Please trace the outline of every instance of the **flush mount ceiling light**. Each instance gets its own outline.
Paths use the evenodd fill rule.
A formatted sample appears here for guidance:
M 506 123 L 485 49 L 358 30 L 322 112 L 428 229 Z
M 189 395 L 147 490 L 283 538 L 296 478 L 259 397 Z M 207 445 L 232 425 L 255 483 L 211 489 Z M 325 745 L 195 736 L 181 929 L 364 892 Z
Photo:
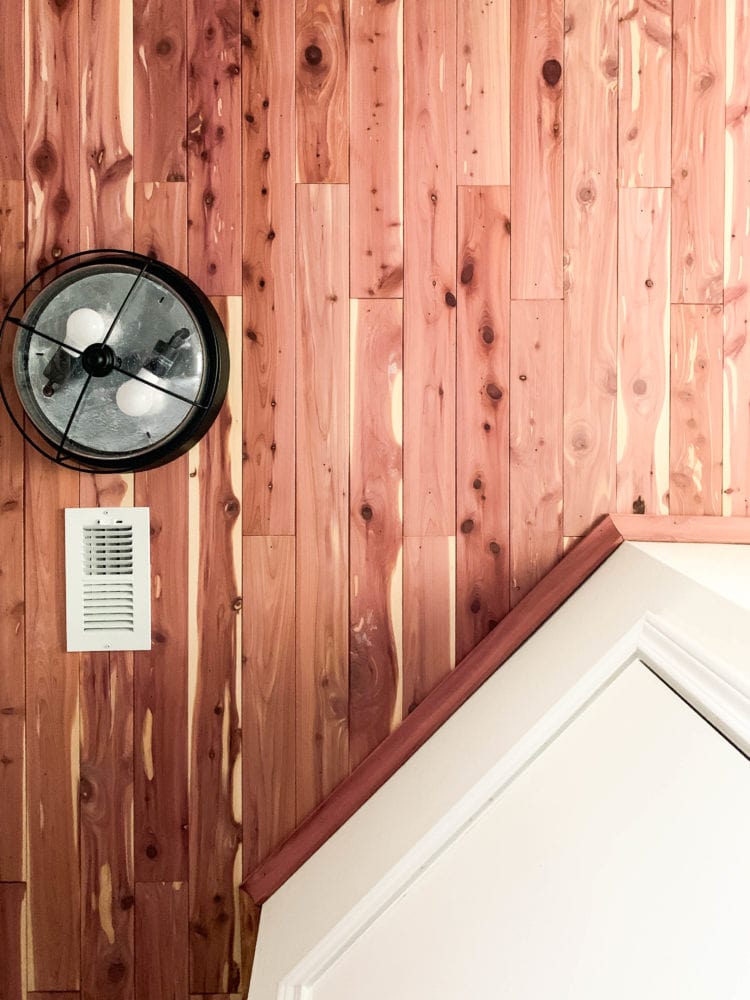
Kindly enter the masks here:
M 58 464 L 81 471 L 135 471 L 163 465 L 191 448 L 209 429 L 227 395 L 229 355 L 224 327 L 211 302 L 192 281 L 170 266 L 140 254 L 109 250 L 73 254 L 46 268 L 29 281 L 9 307 L 0 328 L 0 395 L 15 425 L 33 447 Z

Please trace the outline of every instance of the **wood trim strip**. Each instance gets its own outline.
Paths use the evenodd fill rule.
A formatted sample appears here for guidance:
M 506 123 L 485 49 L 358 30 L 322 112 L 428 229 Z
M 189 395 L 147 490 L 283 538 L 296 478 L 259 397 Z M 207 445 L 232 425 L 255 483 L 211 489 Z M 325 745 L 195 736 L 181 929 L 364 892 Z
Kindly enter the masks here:
M 543 579 L 471 653 L 418 705 L 401 726 L 388 737 L 298 827 L 288 840 L 245 879 L 243 887 L 257 903 L 262 903 L 275 891 L 421 747 L 440 727 L 618 547 L 623 539 L 612 519 L 605 516 Z
M 663 516 L 635 515 L 614 515 L 610 517 L 626 541 L 707 543 L 720 544 L 750 544 L 750 518 L 740 516 L 736 517 L 679 515 Z

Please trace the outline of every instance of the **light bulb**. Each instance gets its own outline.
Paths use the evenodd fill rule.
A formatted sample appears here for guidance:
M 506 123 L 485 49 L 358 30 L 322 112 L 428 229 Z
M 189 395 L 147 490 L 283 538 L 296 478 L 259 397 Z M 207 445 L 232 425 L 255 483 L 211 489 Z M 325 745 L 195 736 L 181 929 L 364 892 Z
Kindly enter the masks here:
M 166 400 L 165 394 L 159 390 L 134 379 L 128 379 L 118 388 L 115 398 L 117 406 L 124 414 L 134 417 L 139 417 L 162 408 Z M 141 368 L 137 373 L 138 377 L 156 386 L 161 385 L 161 379 L 145 368 Z
M 104 339 L 105 329 L 105 322 L 103 317 L 95 310 L 88 308 L 81 308 L 72 312 L 67 319 L 65 341 L 65 349 L 72 348 L 67 353 L 82 352 L 92 344 L 100 343 Z

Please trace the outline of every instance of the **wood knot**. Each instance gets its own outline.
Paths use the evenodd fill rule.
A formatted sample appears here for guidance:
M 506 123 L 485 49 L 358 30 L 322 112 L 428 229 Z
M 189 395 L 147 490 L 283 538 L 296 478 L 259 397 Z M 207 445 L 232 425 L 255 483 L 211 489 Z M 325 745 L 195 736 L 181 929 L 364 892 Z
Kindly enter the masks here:
M 113 962 L 108 966 L 107 977 L 109 982 L 114 984 L 122 981 L 126 974 L 126 970 L 125 965 L 121 962 Z
M 168 56 L 171 52 L 173 47 L 171 42 L 168 38 L 164 37 L 157 42 L 155 46 L 155 50 L 158 55 L 163 57 Z
M 493 328 L 488 325 L 484 325 L 481 330 L 481 335 L 484 343 L 489 345 L 493 343 L 495 337 Z
M 491 541 L 489 544 L 489 549 L 492 554 L 496 555 L 500 554 L 501 550 L 501 546 L 495 541 Z
M 135 901 L 133 895 L 127 895 L 122 898 L 120 902 L 120 906 L 122 910 L 126 911 L 133 907 Z
M 204 193 L 203 201 L 206 207 L 210 208 L 214 205 L 215 201 L 215 196 L 210 190 Z
M 307 46 L 304 52 L 304 56 L 307 63 L 311 66 L 319 66 L 322 61 L 323 55 L 321 48 L 318 45 L 312 44 Z
M 373 512 L 372 508 L 368 505 L 364 505 L 361 509 L 361 515 L 364 520 L 368 522 L 373 518 Z
M 699 87 L 702 93 L 710 89 L 713 85 L 715 81 L 714 74 L 707 73 L 702 75 L 700 79 Z
M 445 303 L 450 307 L 454 307 L 458 304 L 455 295 L 449 291 L 445 293 Z
M 34 169 L 40 177 L 45 177 L 53 173 L 57 168 L 58 160 L 56 152 L 52 144 L 47 140 L 43 140 L 34 154 L 32 160 Z
M 594 202 L 596 197 L 594 188 L 592 184 L 584 184 L 577 190 L 577 198 L 580 203 L 588 205 Z
M 146 847 L 145 852 L 147 857 L 152 860 L 158 856 L 158 850 L 154 844 L 150 844 Z
M 495 401 L 499 401 L 502 397 L 503 394 L 501 389 L 494 383 L 489 383 L 486 388 L 486 392 L 491 399 Z
M 467 517 L 461 524 L 460 529 L 462 533 L 467 534 L 472 532 L 475 525 L 473 519 Z
M 654 283 L 652 279 L 648 278 L 647 278 L 645 282 L 645 286 L 650 289 L 654 287 Z
M 562 69 L 560 62 L 555 59 L 550 59 L 544 62 L 542 69 L 542 75 L 547 85 L 554 88 L 559 82 L 561 77 Z
M 476 490 L 480 490 L 482 487 L 482 480 L 479 478 L 475 478 L 472 484 L 473 488 Z
M 644 515 L 646 508 L 644 499 L 639 495 L 637 499 L 633 503 L 632 508 L 634 514 L 640 515 Z
M 242 609 L 243 605 L 243 600 L 241 596 L 237 596 L 232 602 L 231 608 L 234 612 L 238 612 Z
M 470 607 L 471 612 L 476 614 L 480 611 L 481 607 L 481 602 L 479 598 L 475 597 L 472 601 Z
M 638 396 L 642 396 L 646 394 L 647 390 L 647 383 L 643 378 L 639 378 L 634 381 L 632 388 L 633 388 L 633 393 Z
M 236 517 L 239 513 L 239 502 L 236 498 L 232 498 L 224 502 L 223 507 L 224 512 L 227 516 Z
M 460 280 L 463 285 L 470 284 L 473 278 L 474 272 L 474 262 L 468 259 L 463 266 L 460 275 Z

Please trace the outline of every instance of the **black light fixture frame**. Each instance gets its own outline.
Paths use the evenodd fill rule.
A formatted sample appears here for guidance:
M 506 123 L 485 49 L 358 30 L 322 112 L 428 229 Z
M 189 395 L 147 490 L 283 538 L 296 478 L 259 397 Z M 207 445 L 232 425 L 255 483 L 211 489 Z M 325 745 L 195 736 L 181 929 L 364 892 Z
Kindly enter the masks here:
M 198 286 L 178 270 L 152 257 L 129 251 L 105 249 L 74 253 L 61 258 L 39 271 L 22 288 L 8 307 L 0 327 L 0 357 L 2 364 L 0 375 L 0 397 L 13 423 L 29 445 L 46 458 L 65 468 L 88 473 L 143 471 L 164 465 L 190 450 L 206 433 L 217 416 L 226 396 L 229 374 L 229 349 L 223 324 L 211 302 Z M 51 281 L 56 281 L 93 265 L 137 269 L 137 275 L 103 338 L 101 357 L 96 359 L 89 347 L 90 362 L 111 365 L 110 371 L 117 371 L 149 386 L 152 391 L 159 391 L 188 403 L 191 409 L 188 417 L 164 439 L 150 448 L 120 456 L 103 453 L 85 457 L 65 445 L 72 423 L 85 396 L 93 375 L 88 364 L 84 364 L 87 376 L 59 444 L 49 438 L 27 413 L 16 387 L 10 359 L 3 357 L 10 339 L 11 358 L 16 334 L 9 338 L 9 326 L 26 331 L 82 357 L 84 353 L 25 323 L 16 313 L 17 306 L 25 316 L 27 299 L 34 286 L 39 285 L 31 300 Z M 158 279 L 179 297 L 192 315 L 202 334 L 204 357 L 202 381 L 195 399 L 191 400 L 161 385 L 156 385 L 123 368 L 107 345 L 107 341 L 141 278 L 147 274 Z M 16 413 L 8 393 L 7 378 L 20 412 Z M 39 439 L 33 439 L 29 423 Z

